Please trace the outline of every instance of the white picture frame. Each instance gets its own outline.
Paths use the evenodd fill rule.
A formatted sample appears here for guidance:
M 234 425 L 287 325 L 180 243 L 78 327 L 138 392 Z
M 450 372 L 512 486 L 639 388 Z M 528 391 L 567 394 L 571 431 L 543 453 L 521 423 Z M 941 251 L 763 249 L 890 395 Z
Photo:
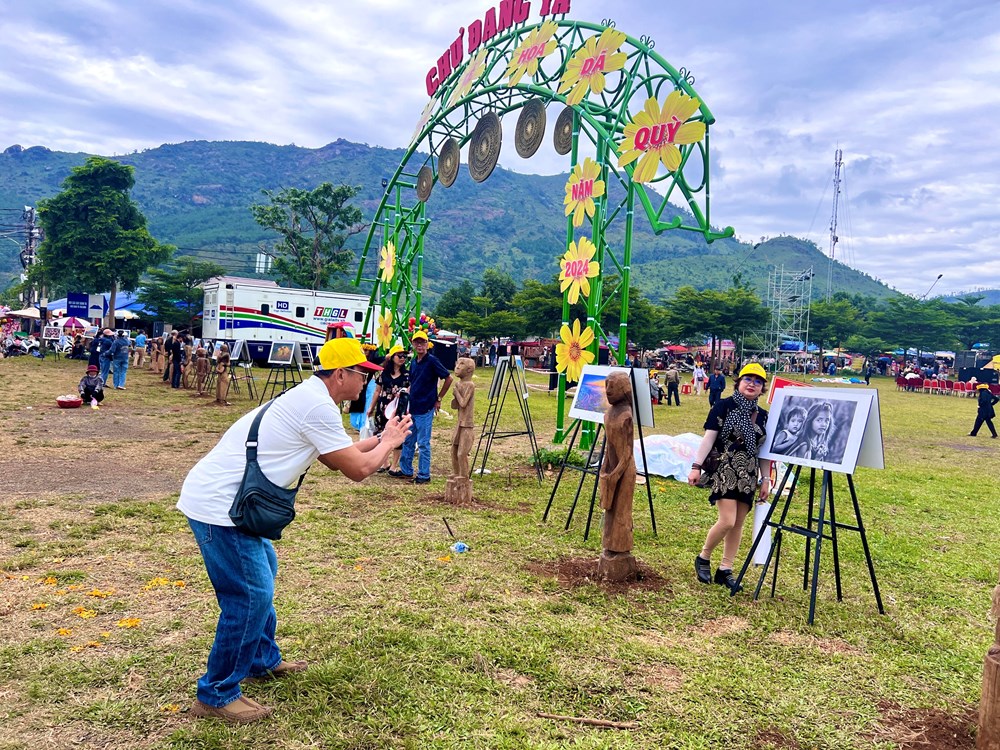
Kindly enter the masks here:
M 268 356 L 268 364 L 277 365 L 290 365 L 294 362 L 297 351 L 297 346 L 296 342 L 284 341 L 276 341 L 271 343 L 271 345 Z
M 608 376 L 615 372 L 621 372 L 634 375 L 635 401 L 638 408 L 637 423 L 645 428 L 655 427 L 649 383 L 648 369 L 642 368 L 633 368 L 598 365 L 584 365 L 569 412 L 571 418 L 603 424 L 606 411 L 610 406 L 604 395 L 605 382 Z
M 872 389 L 800 388 L 782 388 L 775 391 L 768 417 L 766 436 L 759 457 L 840 473 L 853 474 L 863 455 L 863 464 L 875 468 L 884 468 L 877 392 Z
M 239 362 L 243 356 L 245 345 L 245 340 L 236 340 L 233 345 L 230 355 L 232 362 Z

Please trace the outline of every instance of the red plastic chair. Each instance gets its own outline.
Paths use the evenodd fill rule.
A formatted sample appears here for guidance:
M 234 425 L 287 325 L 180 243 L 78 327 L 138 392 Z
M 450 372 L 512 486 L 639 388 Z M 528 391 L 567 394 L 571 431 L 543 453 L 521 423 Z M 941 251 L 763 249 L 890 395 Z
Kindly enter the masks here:
M 926 392 L 930 392 L 932 387 L 932 380 L 924 378 L 922 386 L 922 390 Z
M 954 381 L 948 380 L 941 381 L 942 391 L 943 395 L 953 395 L 955 385 Z
M 897 390 L 904 390 L 906 386 L 906 379 L 901 376 L 896 376 L 896 384 Z

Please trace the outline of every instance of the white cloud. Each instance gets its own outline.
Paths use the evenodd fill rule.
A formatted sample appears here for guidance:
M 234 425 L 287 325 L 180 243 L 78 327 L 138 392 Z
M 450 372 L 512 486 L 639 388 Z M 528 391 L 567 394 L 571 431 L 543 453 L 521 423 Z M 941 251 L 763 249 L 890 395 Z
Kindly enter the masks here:
M 996 253 L 1000 222 L 992 208 L 1000 188 L 1000 156 L 996 155 L 994 132 L 1000 106 L 1000 6 L 987 0 L 917 1 L 908 4 L 851 0 L 826 5 L 786 0 L 752 4 L 739 0 L 714 0 L 699 14 L 649 13 L 649 5 L 573 0 L 570 18 L 597 23 L 611 15 L 620 30 L 654 38 L 658 55 L 696 75 L 695 88 L 718 119 L 712 131 L 712 220 L 718 225 L 733 225 L 741 237 L 805 235 L 827 248 L 834 150 L 843 148 L 846 178 L 840 234 L 846 261 L 902 290 L 918 291 L 943 272 L 938 291 L 1000 284 Z M 405 147 L 427 98 L 423 77 L 462 28 L 483 15 L 495 2 L 382 0 L 348 4 L 310 1 L 276 5 L 268 0 L 148 0 L 142 4 L 117 0 L 13 0 L 7 4 L 0 50 L 6 65 L 0 75 L 0 127 L 9 143 L 110 154 L 192 139 L 258 140 L 318 147 L 339 138 L 388 147 Z M 500 163 L 523 172 L 564 172 L 568 162 L 544 148 L 528 162 L 515 156 L 509 135 Z M 559 109 L 549 109 L 550 129 Z M 533 19 L 542 0 L 533 0 Z

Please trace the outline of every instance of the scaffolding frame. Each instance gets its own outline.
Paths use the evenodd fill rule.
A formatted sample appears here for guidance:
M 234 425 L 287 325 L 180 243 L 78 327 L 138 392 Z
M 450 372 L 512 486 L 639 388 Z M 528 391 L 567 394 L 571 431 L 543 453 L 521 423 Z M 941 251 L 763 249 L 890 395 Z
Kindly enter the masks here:
M 762 363 L 773 372 L 778 372 L 782 344 L 789 341 L 802 342 L 803 346 L 808 346 L 809 319 L 814 273 L 813 267 L 797 272 L 786 271 L 784 266 L 773 266 L 769 273 L 764 304 L 771 310 L 771 316 L 766 329 L 750 332 L 743 337 L 741 356 L 742 361 L 755 360 Z

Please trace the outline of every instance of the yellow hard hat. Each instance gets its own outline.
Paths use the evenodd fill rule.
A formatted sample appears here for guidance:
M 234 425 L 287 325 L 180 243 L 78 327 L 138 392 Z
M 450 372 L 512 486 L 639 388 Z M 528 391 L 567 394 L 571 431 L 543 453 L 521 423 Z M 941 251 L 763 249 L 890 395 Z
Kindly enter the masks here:
M 760 377 L 762 379 L 766 382 L 767 378 L 766 372 L 762 365 L 756 362 L 750 362 L 743 367 L 740 371 L 738 377 L 741 378 L 748 375 Z

